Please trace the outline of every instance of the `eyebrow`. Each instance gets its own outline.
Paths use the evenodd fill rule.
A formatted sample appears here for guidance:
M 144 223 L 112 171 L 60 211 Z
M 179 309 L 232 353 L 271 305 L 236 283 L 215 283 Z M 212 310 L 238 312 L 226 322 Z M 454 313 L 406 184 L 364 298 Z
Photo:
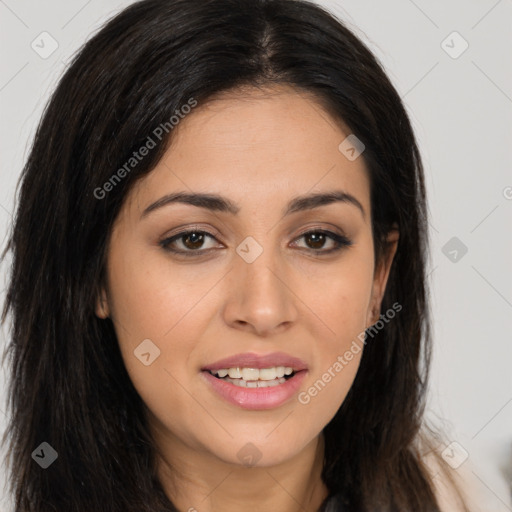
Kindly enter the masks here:
M 140 219 L 144 218 L 150 213 L 165 206 L 176 203 L 188 204 L 196 207 L 203 208 L 213 211 L 228 213 L 235 215 L 239 214 L 240 208 L 238 205 L 227 198 L 216 194 L 202 193 L 197 193 L 175 192 L 164 196 L 148 206 L 142 213 Z M 339 202 L 353 205 L 359 209 L 364 219 L 366 218 L 364 209 L 362 205 L 353 195 L 341 190 L 335 190 L 330 192 L 316 193 L 295 197 L 288 204 L 283 213 L 283 217 L 297 212 L 309 210 L 334 203 Z

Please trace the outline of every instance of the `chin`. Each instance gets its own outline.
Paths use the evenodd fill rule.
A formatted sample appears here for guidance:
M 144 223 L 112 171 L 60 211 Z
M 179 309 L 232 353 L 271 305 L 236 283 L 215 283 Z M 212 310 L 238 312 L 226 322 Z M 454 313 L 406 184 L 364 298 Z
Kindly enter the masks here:
M 265 429 L 265 434 L 261 434 L 261 427 L 259 432 L 253 436 L 245 434 L 240 436 L 236 436 L 228 441 L 227 445 L 222 446 L 215 444 L 212 454 L 226 463 L 250 467 L 272 467 L 283 463 L 293 458 L 303 450 L 310 440 L 299 440 L 289 433 L 279 435 L 271 429 Z

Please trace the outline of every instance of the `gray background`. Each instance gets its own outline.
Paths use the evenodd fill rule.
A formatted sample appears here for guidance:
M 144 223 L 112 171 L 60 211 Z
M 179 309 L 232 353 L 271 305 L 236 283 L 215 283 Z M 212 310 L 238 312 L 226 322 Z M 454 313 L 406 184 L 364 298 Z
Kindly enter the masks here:
M 451 1 L 399 0 L 373 3 L 369 0 L 319 1 L 339 16 L 367 43 L 384 65 L 407 106 L 423 152 L 430 205 L 431 249 L 430 276 L 434 322 L 435 352 L 428 413 L 444 430 L 448 444 L 455 440 L 470 456 L 458 469 L 466 468 L 468 486 L 482 493 L 485 512 L 512 511 L 510 485 L 512 477 L 512 351 L 510 321 L 512 314 L 512 175 L 511 171 L 512 69 L 512 0 Z M 0 112 L 0 241 L 3 245 L 12 215 L 16 183 L 42 109 L 71 55 L 105 20 L 132 1 L 107 0 L 53 1 L 0 0 Z M 0 370 L 0 433 L 5 427 L 5 394 L 3 390 L 6 368 Z M 30 45 L 49 53 L 52 41 L 41 33 L 47 31 L 59 46 L 52 54 L 43 59 Z M 0 303 L 3 303 L 7 260 L 0 271 Z M 8 499 L 0 486 L 0 511 L 9 511 Z M 6 326 L 0 334 L 0 350 L 6 345 Z M 0 485 L 6 480 L 2 463 L 0 467 Z M 455 447 L 456 457 L 461 457 L 461 448 Z M 505 477 L 503 468 L 508 466 L 509 476 Z

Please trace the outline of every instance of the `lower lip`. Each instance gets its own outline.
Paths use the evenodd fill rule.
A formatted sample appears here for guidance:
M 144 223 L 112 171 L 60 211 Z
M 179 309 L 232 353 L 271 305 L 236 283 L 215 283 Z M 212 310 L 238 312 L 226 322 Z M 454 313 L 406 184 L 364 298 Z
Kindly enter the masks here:
M 209 383 L 212 389 L 228 402 L 237 406 L 250 410 L 259 410 L 275 408 L 280 406 L 292 398 L 297 392 L 307 372 L 306 370 L 301 370 L 282 384 L 276 386 L 263 388 L 244 388 L 215 377 L 208 371 L 201 372 Z

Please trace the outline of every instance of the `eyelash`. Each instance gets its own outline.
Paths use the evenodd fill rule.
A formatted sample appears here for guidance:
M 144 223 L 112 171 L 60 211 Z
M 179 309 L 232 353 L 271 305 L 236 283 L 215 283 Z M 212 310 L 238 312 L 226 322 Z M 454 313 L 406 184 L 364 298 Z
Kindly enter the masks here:
M 159 242 L 159 245 L 166 251 L 181 255 L 185 255 L 188 257 L 197 257 L 214 250 L 213 248 L 204 250 L 178 250 L 170 248 L 170 244 L 177 240 L 191 234 L 197 234 L 206 235 L 212 238 L 217 239 L 213 234 L 203 230 L 189 230 L 187 231 L 183 231 Z M 334 233 L 330 231 L 319 229 L 312 229 L 301 234 L 294 240 L 297 240 L 311 234 L 321 234 L 325 235 L 336 243 L 336 247 L 329 250 L 319 250 L 307 248 L 305 250 L 309 252 L 322 255 L 334 253 L 352 245 L 354 243 L 345 236 Z

